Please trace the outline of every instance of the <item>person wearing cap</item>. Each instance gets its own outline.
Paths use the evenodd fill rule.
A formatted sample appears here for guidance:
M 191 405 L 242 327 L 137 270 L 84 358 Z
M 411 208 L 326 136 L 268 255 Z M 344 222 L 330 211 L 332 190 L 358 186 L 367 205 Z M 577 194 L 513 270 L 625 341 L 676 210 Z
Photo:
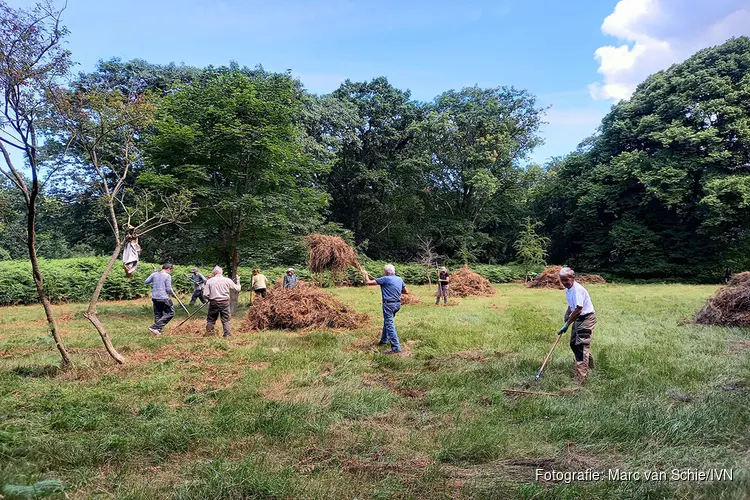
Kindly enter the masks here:
M 154 323 L 147 329 L 153 334 L 158 336 L 162 335 L 162 330 L 174 316 L 175 311 L 170 297 L 175 295 L 172 287 L 171 274 L 174 266 L 170 263 L 164 263 L 160 271 L 155 268 L 152 273 L 145 279 L 144 283 L 152 285 L 152 300 L 154 316 Z
M 558 336 L 564 334 L 572 324 L 573 328 L 571 332 L 570 346 L 575 358 L 574 375 L 579 382 L 584 383 L 587 377 L 589 369 L 594 367 L 594 361 L 590 351 L 591 338 L 597 323 L 595 311 L 588 291 L 579 283 L 575 279 L 575 273 L 571 268 L 565 267 L 560 272 L 560 282 L 565 288 L 566 299 L 568 306 L 565 315 L 563 325 L 558 332 Z
M 401 294 L 408 294 L 405 284 L 402 278 L 395 275 L 395 269 L 393 265 L 387 264 L 384 268 L 385 275 L 376 279 L 372 279 L 365 271 L 361 271 L 366 285 L 371 286 L 380 285 L 382 297 L 382 308 L 384 321 L 379 345 L 384 345 L 390 343 L 390 349 L 384 352 L 387 354 L 397 354 L 401 352 L 401 348 L 394 320 L 396 313 L 400 310 L 401 304 Z
M 284 277 L 283 282 L 283 289 L 290 289 L 296 287 L 298 283 L 297 277 L 293 268 L 288 268 L 287 272 Z
M 260 295 L 261 297 L 265 297 L 267 292 L 267 278 L 261 272 L 260 274 L 260 269 L 257 268 L 252 271 L 251 287 L 253 291 L 254 295 Z M 251 298 L 252 301 L 252 295 Z
M 438 277 L 438 285 L 436 301 L 435 305 L 439 305 L 440 299 L 442 297 L 444 301 L 444 304 L 447 304 L 449 283 L 450 276 L 445 267 L 441 267 Z
M 207 281 L 204 275 L 202 275 L 197 267 L 193 267 L 190 274 L 186 276 L 193 282 L 194 290 L 193 294 L 190 301 L 189 305 L 193 306 L 196 300 L 200 300 L 201 304 L 205 304 L 206 300 L 203 296 L 203 289 L 206 282 Z
M 213 270 L 213 277 L 207 280 L 203 292 L 204 296 L 209 300 L 209 306 L 207 316 L 206 333 L 212 334 L 217 320 L 220 316 L 223 329 L 223 337 L 227 338 L 231 337 L 230 330 L 230 291 L 233 290 L 239 292 L 241 288 L 239 275 L 237 275 L 236 282 L 223 276 L 223 271 L 221 267 L 217 266 Z

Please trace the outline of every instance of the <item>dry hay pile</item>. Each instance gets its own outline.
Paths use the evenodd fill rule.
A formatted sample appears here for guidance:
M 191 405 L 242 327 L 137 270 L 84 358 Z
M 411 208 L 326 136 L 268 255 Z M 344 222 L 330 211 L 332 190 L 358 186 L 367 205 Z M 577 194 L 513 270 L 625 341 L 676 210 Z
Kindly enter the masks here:
M 314 273 L 321 273 L 326 271 L 337 272 L 342 272 L 351 266 L 361 270 L 361 267 L 356 257 L 355 250 L 340 237 L 324 235 L 315 233 L 307 235 L 305 238 L 308 248 L 308 269 Z
M 471 270 L 468 266 L 465 266 L 450 276 L 449 294 L 453 296 L 463 297 L 474 296 L 490 296 L 496 293 L 495 289 L 488 280 Z
M 256 301 L 255 305 L 249 309 L 243 328 L 246 331 L 269 329 L 295 330 L 317 328 L 336 328 L 357 329 L 370 320 L 366 314 L 358 313 L 331 294 L 320 289 L 310 286 L 298 286 L 291 289 L 274 288 L 264 299 Z
M 401 297 L 401 305 L 420 305 L 423 303 L 422 301 L 418 296 L 409 294 L 402 294 Z
M 547 268 L 534 279 L 526 284 L 527 287 L 533 288 L 562 289 L 564 288 L 560 281 L 559 276 L 560 270 L 563 268 L 560 266 L 553 266 Z M 583 284 L 603 284 L 607 282 L 602 276 L 595 274 L 583 274 L 575 276 L 576 282 Z
M 721 288 L 708 300 L 706 304 L 696 315 L 696 322 L 701 324 L 714 325 L 743 326 L 750 326 L 750 272 L 735 274 L 727 286 Z

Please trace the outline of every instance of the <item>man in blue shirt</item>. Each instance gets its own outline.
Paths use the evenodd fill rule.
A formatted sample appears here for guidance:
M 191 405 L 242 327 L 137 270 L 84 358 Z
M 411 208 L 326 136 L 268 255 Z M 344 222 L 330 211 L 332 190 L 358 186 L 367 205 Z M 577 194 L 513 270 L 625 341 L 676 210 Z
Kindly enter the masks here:
M 174 266 L 170 263 L 163 263 L 161 271 L 155 270 L 144 282 L 152 285 L 152 299 L 154 315 L 154 323 L 148 330 L 155 335 L 162 335 L 162 330 L 166 325 L 174 316 L 174 308 L 170 297 L 175 295 L 172 287 L 171 274 Z
M 385 274 L 384 276 L 373 280 L 365 271 L 364 276 L 365 284 L 369 286 L 380 285 L 381 289 L 384 324 L 383 327 L 380 342 L 380 346 L 389 342 L 391 346 L 390 350 L 385 351 L 385 354 L 397 354 L 401 352 L 401 349 L 394 321 L 395 314 L 400 310 L 401 304 L 401 293 L 408 294 L 404 281 L 399 277 L 395 275 L 395 269 L 393 265 L 389 264 L 384 267 Z

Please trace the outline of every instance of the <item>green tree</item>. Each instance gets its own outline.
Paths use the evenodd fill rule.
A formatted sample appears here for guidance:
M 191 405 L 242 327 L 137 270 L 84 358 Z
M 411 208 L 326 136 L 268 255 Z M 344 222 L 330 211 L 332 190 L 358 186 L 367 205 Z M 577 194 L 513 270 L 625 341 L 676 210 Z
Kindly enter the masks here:
M 750 140 L 750 39 L 742 37 L 699 52 L 684 62 L 651 76 L 639 86 L 629 101 L 621 102 L 603 119 L 599 134 L 585 143 L 557 166 L 544 200 L 538 207 L 553 241 L 553 259 L 572 262 L 581 267 L 596 268 L 635 277 L 656 277 L 703 274 L 702 279 L 718 273 L 728 261 L 750 248 L 748 172 Z
M 234 66 L 230 68 L 206 69 L 198 78 L 161 101 L 153 135 L 149 136 L 147 169 L 140 174 L 138 184 L 167 192 L 186 189 L 192 192 L 198 210 L 188 231 L 188 239 L 179 240 L 193 258 L 202 253 L 205 259 L 219 257 L 235 276 L 240 260 L 240 250 L 266 244 L 271 240 L 289 244 L 289 234 L 305 234 L 321 222 L 320 210 L 327 204 L 328 196 L 315 181 L 325 172 L 325 166 L 306 151 L 300 122 L 302 96 L 297 82 L 287 75 L 259 72 L 251 76 Z
M 368 239 L 368 250 L 373 257 L 408 258 L 419 247 L 418 237 L 424 225 L 423 190 L 425 186 L 421 165 L 413 161 L 411 126 L 420 119 L 421 109 L 411 98 L 410 93 L 394 88 L 383 76 L 368 82 L 354 82 L 347 80 L 331 96 L 338 102 L 344 102 L 354 110 L 349 119 L 337 125 L 333 134 L 341 139 L 327 183 L 327 189 L 331 196 L 331 219 L 353 230 L 357 245 Z
M 71 90 L 58 90 L 54 94 L 55 117 L 59 128 L 73 147 L 65 150 L 74 160 L 76 177 L 81 182 L 90 186 L 98 201 L 100 212 L 109 225 L 113 241 L 109 260 L 92 293 L 85 316 L 98 332 L 107 351 L 117 363 L 123 363 L 124 359 L 112 344 L 109 334 L 97 314 L 97 304 L 105 282 L 129 238 L 141 238 L 150 232 L 167 225 L 184 223 L 189 218 L 191 210 L 189 197 L 178 193 L 170 198 L 162 197 L 157 205 L 148 194 L 135 194 L 127 188 L 131 180 L 133 168 L 141 162 L 141 154 L 137 139 L 154 121 L 155 106 L 150 94 L 128 95 L 118 89 L 111 90 L 85 86 L 81 81 Z
M 522 231 L 519 233 L 518 238 L 514 244 L 517 260 L 523 266 L 526 279 L 533 268 L 546 265 L 547 251 L 550 241 L 548 237 L 540 235 L 536 232 L 536 228 L 542 225 L 537 221 L 532 222 L 531 218 L 527 217 L 524 222 Z
M 427 108 L 428 114 L 425 119 L 414 125 L 413 129 L 419 140 L 422 165 L 428 182 L 426 207 L 429 221 L 441 244 L 440 250 L 455 256 L 460 249 L 476 254 L 481 253 L 488 261 L 500 249 L 503 254 L 514 238 L 516 222 L 523 212 L 525 173 L 519 163 L 542 141 L 538 134 L 544 111 L 536 106 L 536 98 L 527 91 L 508 87 L 484 89 L 470 86 L 459 91 L 451 90 L 439 96 Z

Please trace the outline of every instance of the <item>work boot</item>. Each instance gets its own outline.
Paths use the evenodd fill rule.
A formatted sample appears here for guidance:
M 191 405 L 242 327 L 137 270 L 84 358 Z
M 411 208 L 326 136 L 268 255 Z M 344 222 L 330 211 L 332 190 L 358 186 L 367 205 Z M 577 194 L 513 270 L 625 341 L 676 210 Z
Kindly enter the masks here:
M 574 362 L 574 375 L 577 381 L 582 384 L 585 383 L 588 373 L 588 367 L 586 362 Z

